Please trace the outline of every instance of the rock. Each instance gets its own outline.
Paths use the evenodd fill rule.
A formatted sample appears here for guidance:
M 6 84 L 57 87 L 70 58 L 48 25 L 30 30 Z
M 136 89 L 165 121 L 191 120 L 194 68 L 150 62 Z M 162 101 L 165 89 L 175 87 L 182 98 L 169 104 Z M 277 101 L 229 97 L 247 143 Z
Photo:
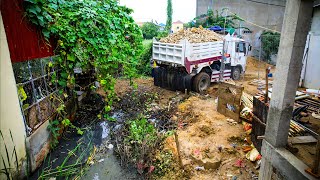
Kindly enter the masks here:
M 191 156 L 191 158 L 195 163 L 196 164 L 200 166 L 202 166 L 206 169 L 216 169 L 220 167 L 221 163 L 221 158 L 216 157 L 211 159 L 207 158 L 202 158 L 202 159 L 197 157 Z
M 202 166 L 200 166 L 202 167 L 198 166 L 194 168 L 196 169 L 195 170 L 201 171 L 199 170 L 204 170 L 206 169 Z
M 174 115 L 173 115 L 171 119 L 171 120 L 176 121 L 178 120 L 178 117 Z

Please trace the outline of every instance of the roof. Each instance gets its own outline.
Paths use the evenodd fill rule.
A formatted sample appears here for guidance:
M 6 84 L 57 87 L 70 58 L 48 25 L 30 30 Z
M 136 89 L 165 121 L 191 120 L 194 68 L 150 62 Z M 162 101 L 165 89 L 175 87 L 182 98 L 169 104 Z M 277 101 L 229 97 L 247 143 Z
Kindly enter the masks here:
M 181 21 L 179 20 L 175 22 L 172 23 L 175 24 L 185 24 Z

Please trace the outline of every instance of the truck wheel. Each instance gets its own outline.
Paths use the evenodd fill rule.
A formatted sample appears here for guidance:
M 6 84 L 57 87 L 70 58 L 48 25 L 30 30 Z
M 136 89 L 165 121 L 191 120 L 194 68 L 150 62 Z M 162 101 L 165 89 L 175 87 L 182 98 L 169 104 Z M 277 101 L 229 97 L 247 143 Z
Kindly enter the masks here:
M 241 71 L 240 67 L 236 66 L 234 67 L 232 67 L 232 73 L 231 73 L 233 81 L 234 80 L 239 80 L 241 75 Z
M 202 72 L 195 76 L 195 77 L 193 81 L 193 87 L 196 92 L 201 93 L 202 93 L 207 90 L 207 89 L 210 85 L 211 82 L 210 77 L 207 73 L 203 72 Z

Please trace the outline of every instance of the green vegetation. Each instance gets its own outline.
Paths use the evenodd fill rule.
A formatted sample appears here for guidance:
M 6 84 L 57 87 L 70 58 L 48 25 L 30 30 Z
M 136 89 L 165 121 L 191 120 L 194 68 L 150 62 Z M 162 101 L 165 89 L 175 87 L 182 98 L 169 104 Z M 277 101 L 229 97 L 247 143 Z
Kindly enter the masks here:
M 206 14 L 203 14 L 194 18 L 194 20 L 184 25 L 185 26 L 190 28 L 191 27 L 197 27 L 201 26 L 205 28 L 208 28 L 214 26 L 218 26 L 228 28 L 238 28 L 238 26 L 235 21 L 243 21 L 243 19 L 242 19 L 236 15 L 232 15 L 224 16 L 223 14 L 223 10 L 222 12 L 216 11 L 216 13 L 214 13 L 212 9 L 209 9 Z M 241 27 L 244 28 L 246 27 Z
M 146 39 L 152 39 L 153 37 L 157 37 L 159 32 L 159 26 L 152 22 L 147 22 L 143 24 L 141 28 L 143 36 Z
M 39 27 L 44 38 L 49 42 L 50 38 L 57 39 L 57 46 L 54 54 L 59 55 L 53 66 L 60 70 L 58 74 L 52 74 L 52 81 L 57 82 L 62 89 L 61 94 L 67 98 L 67 94 L 75 88 L 75 81 L 74 68 L 81 68 L 83 72 L 93 68 L 96 68 L 96 77 L 106 93 L 106 105 L 105 112 L 110 111 L 112 104 L 116 97 L 114 90 L 115 78 L 120 74 L 131 79 L 137 75 L 136 69 L 143 48 L 142 43 L 142 34 L 140 29 L 131 16 L 132 10 L 118 4 L 118 0 L 85 0 L 81 1 L 77 0 L 25 0 L 24 4 L 26 15 L 31 22 Z M 60 124 L 66 117 L 66 113 L 64 113 L 64 102 L 60 101 L 62 105 L 56 110 L 61 112 L 58 119 Z M 53 126 L 59 126 L 55 121 Z M 57 129 L 53 128 L 51 132 L 57 131 Z
M 263 59 L 264 59 L 270 62 L 271 58 L 271 55 L 277 54 L 278 52 L 279 45 L 280 41 L 280 33 L 269 31 L 264 31 L 261 35 L 261 42 L 263 55 Z
M 18 174 L 19 175 L 18 170 L 19 172 L 19 163 L 18 161 L 16 147 L 13 138 L 11 130 L 9 130 L 12 144 L 13 144 L 13 148 L 12 152 L 9 152 L 8 149 L 7 145 L 1 130 L 0 131 L 1 141 L 4 143 L 0 146 L 3 146 L 5 150 L 5 155 L 4 157 L 1 151 L 1 160 L 3 164 L 4 168 L 2 169 L 0 169 L 0 174 L 4 174 L 7 179 L 9 180 L 13 179 L 17 179 Z M 12 164 L 10 163 L 15 162 Z M 6 158 L 6 162 L 5 160 Z M 14 160 L 16 161 L 13 161 Z
M 151 66 L 150 61 L 152 57 L 152 40 L 144 40 L 143 43 L 143 51 L 140 58 L 138 63 L 137 70 L 138 74 L 144 76 L 150 76 L 151 74 L 152 67 Z
M 61 71 L 57 80 L 60 86 L 73 89 L 75 83 L 74 74 L 73 72 L 74 68 L 82 68 L 83 71 L 93 66 L 97 69 L 97 77 L 107 94 L 106 100 L 107 106 L 111 106 L 114 98 L 115 98 L 114 87 L 115 82 L 114 77 L 120 70 L 124 76 L 131 77 L 136 75 L 135 66 L 136 66 L 142 50 L 142 35 L 139 27 L 134 22 L 130 14 L 132 10 L 118 4 L 117 0 L 102 0 L 104 1 L 88 0 L 81 1 L 75 0 L 25 0 L 25 7 L 29 20 L 41 28 L 43 35 L 47 40 L 51 37 L 55 37 L 59 39 L 57 48 L 55 53 L 60 55 L 56 64 Z
M 165 28 L 168 33 L 170 33 L 172 25 L 172 15 L 173 11 L 172 4 L 172 0 L 167 0 L 167 15 L 166 26 Z

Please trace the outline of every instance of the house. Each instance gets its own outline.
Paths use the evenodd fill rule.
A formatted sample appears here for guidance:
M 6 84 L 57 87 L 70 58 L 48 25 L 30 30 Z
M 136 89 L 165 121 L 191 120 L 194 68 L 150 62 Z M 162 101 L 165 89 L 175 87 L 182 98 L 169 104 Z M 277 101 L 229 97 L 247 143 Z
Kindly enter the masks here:
M 140 27 L 142 27 L 145 22 L 136 22 L 136 24 Z
M 164 31 L 165 30 L 165 26 L 167 26 L 163 23 L 161 23 L 157 25 L 161 28 L 159 28 L 160 31 Z
M 183 30 L 183 25 L 184 23 L 180 21 L 177 21 L 172 23 L 172 29 L 171 27 L 172 33 L 174 33 L 180 31 L 182 28 Z

